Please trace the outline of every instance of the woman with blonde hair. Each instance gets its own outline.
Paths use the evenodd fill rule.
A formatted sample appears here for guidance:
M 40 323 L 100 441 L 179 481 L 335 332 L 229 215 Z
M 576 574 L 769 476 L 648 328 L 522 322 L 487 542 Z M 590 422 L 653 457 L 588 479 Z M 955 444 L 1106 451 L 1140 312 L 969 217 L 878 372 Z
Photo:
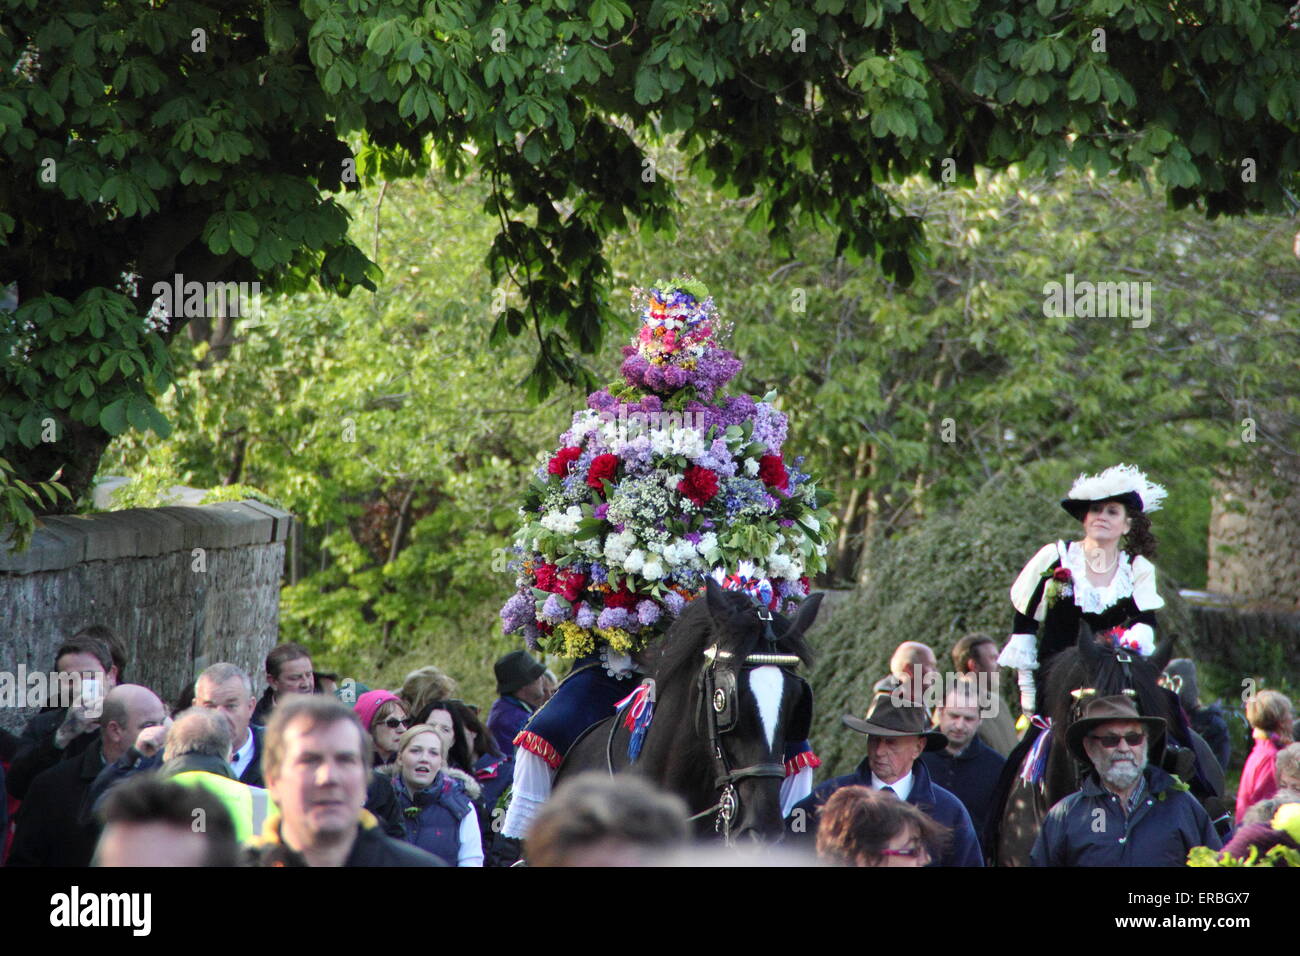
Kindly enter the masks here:
M 437 729 L 425 724 L 418 724 L 405 731 L 398 743 L 397 758 L 391 769 L 393 788 L 408 842 L 458 866 L 481 867 L 484 859 L 478 816 L 471 800 L 460 781 L 443 771 L 443 740 Z
M 1264 690 L 1253 695 L 1246 704 L 1246 717 L 1251 726 L 1254 745 L 1244 765 L 1238 790 L 1236 805 L 1236 820 L 1240 825 L 1246 812 L 1253 804 L 1271 797 L 1278 791 L 1275 771 L 1278 752 L 1292 743 L 1293 706 L 1288 697 L 1276 691 Z

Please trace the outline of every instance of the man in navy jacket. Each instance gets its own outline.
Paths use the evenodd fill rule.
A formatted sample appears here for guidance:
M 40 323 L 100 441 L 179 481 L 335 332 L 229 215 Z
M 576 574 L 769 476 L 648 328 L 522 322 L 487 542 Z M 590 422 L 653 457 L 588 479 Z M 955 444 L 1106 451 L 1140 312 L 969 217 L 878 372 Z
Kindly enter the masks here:
M 1004 758 L 981 740 L 978 735 L 982 722 L 978 687 L 969 675 L 951 683 L 942 707 L 936 708 L 935 722 L 948 741 L 946 748 L 922 753 L 920 760 L 930 773 L 932 781 L 957 796 L 967 810 L 978 833 L 982 833 L 1005 762 Z M 990 705 L 998 706 L 1002 703 L 994 698 Z
M 899 694 L 882 692 L 875 695 L 865 719 L 846 714 L 843 719 L 848 728 L 867 735 L 868 755 L 851 774 L 829 780 L 816 787 L 810 795 L 797 803 L 786 821 L 788 831 L 794 839 L 815 840 L 817 818 L 822 806 L 836 790 L 846 786 L 860 785 L 875 790 L 889 789 L 951 832 L 946 850 L 930 865 L 976 867 L 983 866 L 982 855 L 969 813 L 956 796 L 933 782 L 925 765 L 919 758 L 923 752 L 943 749 L 948 742 L 941 732 L 928 729 L 923 707 L 908 704 Z
M 1149 748 L 1158 749 L 1165 732 L 1165 721 L 1158 717 L 1141 717 L 1129 699 L 1120 695 L 1092 700 L 1067 732 L 1067 745 L 1074 755 L 1094 766 L 1081 790 L 1059 801 L 1047 814 L 1031 854 L 1034 866 L 1184 866 L 1191 848 L 1203 845 L 1217 851 L 1222 845 L 1206 811 L 1177 779 L 1147 761 Z

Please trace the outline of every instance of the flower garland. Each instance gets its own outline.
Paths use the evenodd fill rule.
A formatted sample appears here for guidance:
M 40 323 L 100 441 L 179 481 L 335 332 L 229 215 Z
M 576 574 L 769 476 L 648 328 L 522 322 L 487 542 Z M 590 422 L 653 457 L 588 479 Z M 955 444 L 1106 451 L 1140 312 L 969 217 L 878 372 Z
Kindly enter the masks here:
M 569 657 L 582 657 L 605 645 L 620 653 L 633 653 L 666 630 L 714 569 L 745 567 L 754 577 L 771 579 L 774 605 L 789 613 L 808 593 L 809 577 L 825 569 L 828 496 L 802 468 L 803 458 L 786 459 L 782 448 L 789 425 L 770 394 L 761 399 L 719 392 L 741 369 L 741 363 L 717 342 L 724 330 L 707 289 L 695 279 L 660 284 L 642 294 L 641 327 L 633 344 L 623 348 L 622 381 L 592 393 L 533 477 L 524 496 L 510 569 L 516 573 L 516 591 L 500 610 L 504 633 L 522 635 L 531 647 Z

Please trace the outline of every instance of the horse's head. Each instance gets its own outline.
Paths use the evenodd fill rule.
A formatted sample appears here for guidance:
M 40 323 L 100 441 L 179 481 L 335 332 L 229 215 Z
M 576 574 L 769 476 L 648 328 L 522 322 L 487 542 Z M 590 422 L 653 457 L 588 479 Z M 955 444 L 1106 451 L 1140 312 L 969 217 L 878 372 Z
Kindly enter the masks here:
M 800 663 L 810 663 L 811 653 L 803 635 L 815 620 L 822 595 L 809 596 L 792 620 L 758 605 L 743 593 L 725 590 L 707 578 L 705 599 L 697 602 L 708 615 L 708 638 L 699 660 L 695 722 L 700 735 L 708 740 L 714 767 L 714 780 L 723 811 L 729 811 L 732 838 L 779 839 L 784 834 L 779 793 L 784 774 L 786 745 L 807 739 L 812 715 L 812 694 L 809 685 L 795 673 Z

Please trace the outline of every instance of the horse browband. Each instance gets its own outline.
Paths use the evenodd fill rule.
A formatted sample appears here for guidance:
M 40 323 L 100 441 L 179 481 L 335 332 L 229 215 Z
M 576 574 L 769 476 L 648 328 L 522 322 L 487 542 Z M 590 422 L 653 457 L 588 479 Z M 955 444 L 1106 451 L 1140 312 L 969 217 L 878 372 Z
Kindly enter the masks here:
M 760 665 L 797 666 L 801 663 L 801 659 L 796 655 L 752 653 L 745 656 L 742 662 L 746 665 Z M 710 661 L 730 660 L 736 657 L 732 652 L 718 650 L 716 644 L 704 651 L 704 657 Z

